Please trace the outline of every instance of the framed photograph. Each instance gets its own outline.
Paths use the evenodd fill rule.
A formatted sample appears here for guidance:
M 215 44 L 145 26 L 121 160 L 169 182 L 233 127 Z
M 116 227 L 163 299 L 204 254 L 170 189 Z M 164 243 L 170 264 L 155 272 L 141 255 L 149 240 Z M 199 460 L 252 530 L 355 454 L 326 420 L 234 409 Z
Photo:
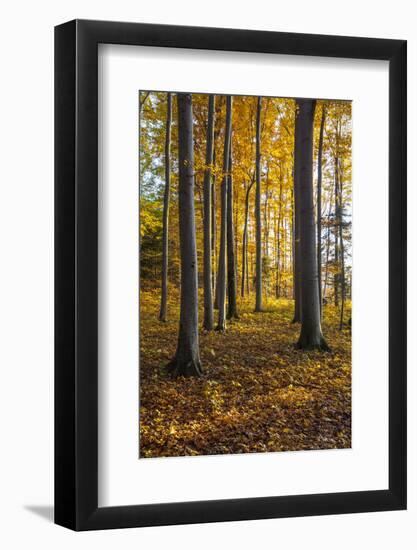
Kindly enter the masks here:
M 406 41 L 395 40 L 77 20 L 55 27 L 55 523 L 76 530 L 86 530 L 406 509 Z

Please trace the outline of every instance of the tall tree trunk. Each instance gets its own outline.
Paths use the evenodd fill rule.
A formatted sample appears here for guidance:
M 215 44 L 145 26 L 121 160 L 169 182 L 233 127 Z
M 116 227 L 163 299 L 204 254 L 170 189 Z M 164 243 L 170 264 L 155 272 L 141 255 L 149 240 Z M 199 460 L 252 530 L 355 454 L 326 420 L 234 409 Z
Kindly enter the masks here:
M 198 322 L 198 273 L 194 197 L 194 164 L 192 94 L 177 94 L 178 114 L 178 146 L 179 180 L 178 194 L 179 210 L 179 231 L 181 266 L 181 283 L 180 316 L 178 341 L 176 353 L 168 368 L 173 377 L 182 376 L 202 376 L 199 349 Z
M 325 272 L 323 288 L 322 299 L 322 303 L 327 301 L 326 297 L 328 278 L 328 268 L 329 264 L 330 248 L 330 221 L 328 220 L 327 234 L 326 239 L 326 257 Z
M 322 104 L 322 111 L 320 127 L 318 151 L 317 168 L 317 242 L 317 262 L 318 276 L 319 294 L 320 316 L 322 316 L 322 234 L 321 236 L 322 230 L 321 226 L 322 224 L 322 166 L 323 146 L 323 142 L 325 121 L 326 113 L 324 104 Z
M 238 293 L 239 281 L 239 263 L 238 259 L 239 239 L 239 210 L 240 212 L 239 206 L 240 196 L 239 194 L 240 188 L 239 184 L 238 186 L 232 186 L 233 195 L 233 199 L 232 203 L 233 205 L 234 227 L 234 252 L 235 262 L 236 284 L 236 294 Z M 233 154 L 232 153 L 231 166 L 232 167 Z M 232 168 L 229 169 L 232 171 Z M 233 135 L 232 140 L 233 142 Z
M 300 241 L 300 219 L 299 190 L 296 183 L 295 172 L 295 158 L 294 161 L 293 186 L 293 284 L 294 306 L 294 312 L 293 323 L 301 323 L 301 264 Z M 297 125 L 297 114 L 296 119 L 295 125 Z M 294 142 L 294 148 L 297 146 Z
M 299 209 L 301 272 L 301 308 L 302 314 L 301 331 L 297 346 L 302 349 L 328 349 L 321 330 L 317 265 L 316 232 L 314 213 L 313 186 L 313 131 L 315 100 L 305 99 L 298 99 L 297 104 L 297 109 L 295 133 L 295 186 L 297 190 L 298 199 L 295 207 Z
M 166 130 L 165 139 L 165 184 L 163 208 L 163 224 L 162 247 L 162 263 L 161 286 L 161 298 L 159 320 L 166 323 L 167 315 L 168 270 L 168 244 L 169 216 L 170 190 L 170 157 L 171 135 L 172 103 L 172 97 L 171 93 L 167 93 L 167 100 Z
M 334 232 L 334 262 L 335 266 L 334 271 L 334 303 L 337 308 L 339 304 L 339 244 L 338 240 L 339 234 L 339 222 L 340 224 L 338 207 L 339 185 L 339 160 L 338 156 L 339 140 L 338 126 L 336 129 L 336 147 L 334 161 L 334 193 L 335 209 Z
M 279 273 L 280 269 L 279 246 L 279 227 L 277 210 L 275 207 L 274 212 L 274 246 L 275 256 L 274 260 L 275 270 L 275 298 L 279 298 L 280 292 L 280 288 Z
M 225 309 L 226 287 L 226 257 L 227 235 L 227 192 L 228 182 L 229 162 L 231 131 L 231 118 L 232 96 L 226 96 L 226 119 L 224 143 L 223 166 L 223 174 L 221 186 L 221 217 L 219 261 L 217 287 L 218 289 L 218 322 L 216 330 L 220 331 L 224 331 L 226 327 L 226 313 Z
M 290 223 L 290 245 L 291 243 L 290 252 L 290 258 L 293 278 L 292 283 L 292 297 L 295 302 L 295 231 L 294 224 L 295 226 L 294 217 L 294 184 L 290 190 L 291 195 L 290 198 L 290 215 L 289 219 Z
M 279 190 L 279 194 L 278 213 L 276 233 L 276 283 L 275 294 L 276 298 L 280 298 L 280 253 L 281 241 L 280 237 L 281 225 L 282 209 L 283 187 L 283 179 L 282 168 L 280 165 Z
M 228 180 L 227 191 L 227 289 L 228 299 L 227 318 L 230 319 L 234 318 L 238 320 L 237 301 L 236 296 L 237 292 L 236 269 L 235 244 L 235 238 L 233 216 L 233 188 L 232 165 L 232 135 L 230 136 L 229 153 Z
M 326 246 L 326 252 L 325 273 L 322 297 L 323 297 L 323 301 L 326 300 L 326 296 L 328 283 L 330 250 L 330 242 L 331 226 L 330 219 L 331 221 L 332 203 L 332 190 L 329 198 L 329 202 L 327 218 L 327 223 Z
M 254 182 L 254 177 L 252 177 L 252 180 L 249 184 L 246 190 L 245 197 L 245 204 L 244 225 L 242 241 L 242 269 L 241 292 L 241 296 L 244 297 L 245 293 L 245 285 L 247 286 L 247 290 L 249 293 L 248 284 L 248 263 L 247 252 L 248 230 L 249 208 L 249 199 L 250 191 L 253 186 Z
M 249 265 L 248 246 L 248 235 L 247 233 L 246 242 L 246 249 L 245 254 L 246 258 L 246 269 L 245 267 L 246 273 L 246 292 L 249 296 L 250 293 L 250 289 L 249 272 Z
M 263 269 L 264 273 L 263 286 L 264 294 L 268 299 L 270 287 L 270 272 L 269 249 L 270 216 L 270 209 L 269 200 L 270 196 L 269 185 L 269 165 L 268 161 L 266 166 L 265 189 L 264 211 L 263 240 Z
M 341 278 L 340 282 L 341 290 L 341 305 L 340 318 L 339 329 L 342 330 L 344 322 L 344 311 L 346 295 L 345 267 L 344 249 L 343 230 L 343 170 L 340 166 L 339 175 L 339 216 L 340 220 L 339 227 L 340 252 L 341 270 Z
M 213 292 L 215 292 L 216 284 L 216 274 L 217 256 L 216 247 L 217 249 L 216 234 L 217 230 L 216 209 L 217 202 L 216 197 L 216 178 L 215 171 L 212 175 L 212 208 L 211 212 L 212 218 L 212 267 L 213 265 L 212 274 L 212 284 Z M 213 147 L 213 168 L 215 168 L 215 157 L 215 147 Z
M 282 220 L 282 229 L 283 233 L 282 244 L 282 248 L 283 252 L 281 256 L 282 261 L 281 262 L 280 279 L 281 291 L 282 293 L 282 286 L 284 289 L 284 295 L 287 299 L 288 296 L 287 291 L 287 281 L 285 277 L 283 283 L 282 281 L 283 277 L 281 276 L 286 274 L 287 266 L 287 249 L 288 227 L 287 221 L 283 215 Z
M 214 118 L 215 96 L 210 94 L 208 102 L 208 114 L 206 144 L 206 152 L 204 180 L 204 277 L 204 316 L 203 327 L 207 330 L 213 330 L 213 307 L 212 284 L 212 237 L 211 233 L 212 217 L 211 211 L 212 205 L 212 199 L 211 195 L 212 191 L 213 155 L 214 133 Z
M 256 231 L 256 297 L 255 312 L 261 312 L 263 308 L 262 299 L 262 235 L 261 212 L 261 115 L 262 97 L 258 97 L 257 104 L 256 129 L 256 186 L 255 209 Z
M 247 253 L 246 246 L 247 235 L 248 213 L 248 189 L 246 189 L 245 194 L 245 204 L 244 225 L 242 239 L 242 267 L 241 290 L 241 297 L 243 298 L 245 295 L 245 290 L 246 268 L 246 257 Z

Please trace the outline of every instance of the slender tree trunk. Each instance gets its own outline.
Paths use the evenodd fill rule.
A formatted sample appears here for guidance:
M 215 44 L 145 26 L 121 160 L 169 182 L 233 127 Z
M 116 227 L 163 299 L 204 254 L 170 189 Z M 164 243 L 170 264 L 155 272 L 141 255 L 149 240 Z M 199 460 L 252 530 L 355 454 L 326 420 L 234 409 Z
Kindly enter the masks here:
M 343 231 L 343 170 L 340 166 L 339 177 L 339 216 L 340 220 L 339 227 L 340 252 L 341 270 L 341 278 L 340 282 L 341 290 L 341 303 L 340 320 L 339 329 L 342 330 L 344 322 L 344 311 L 346 295 L 345 268 L 344 248 Z
M 256 231 L 256 297 L 255 312 L 260 312 L 263 310 L 262 297 L 262 236 L 261 213 L 261 115 L 262 97 L 258 97 L 257 104 L 256 129 L 256 192 L 255 209 Z
M 301 257 L 300 248 L 300 219 L 299 190 L 296 183 L 295 172 L 295 166 L 293 179 L 294 183 L 293 190 L 293 266 L 293 283 L 294 305 L 294 312 L 293 323 L 301 323 Z M 297 126 L 297 114 L 296 117 L 296 121 L 295 126 Z
M 277 210 L 275 207 L 274 212 L 274 246 L 275 256 L 274 260 L 275 268 L 275 298 L 279 298 L 280 291 L 279 286 L 280 286 L 279 281 L 280 262 L 279 261 L 279 227 Z
M 179 180 L 178 194 L 179 210 L 179 231 L 181 266 L 181 283 L 180 316 L 178 341 L 176 353 L 168 368 L 173 377 L 182 376 L 202 376 L 199 349 L 198 322 L 198 273 L 194 197 L 194 164 L 192 94 L 177 94 L 178 114 L 178 146 Z
M 247 253 L 248 231 L 249 209 L 249 197 L 251 189 L 254 183 L 254 177 L 251 182 L 248 186 L 246 190 L 245 197 L 245 204 L 244 225 L 242 241 L 242 269 L 241 292 L 241 296 L 244 297 L 245 293 L 245 283 L 247 287 L 247 291 L 249 294 L 248 281 L 248 262 Z
M 245 205 L 244 224 L 242 240 L 242 267 L 241 290 L 241 297 L 243 298 L 245 295 L 245 289 L 246 267 L 246 252 L 247 254 L 246 247 L 247 232 L 248 214 L 248 189 L 246 189 L 245 196 Z
M 226 121 L 224 143 L 223 168 L 223 176 L 221 186 L 221 216 L 220 241 L 219 262 L 217 288 L 218 288 L 218 322 L 216 330 L 220 331 L 224 331 L 226 327 L 226 313 L 225 309 L 226 287 L 226 258 L 227 236 L 227 193 L 229 165 L 229 158 L 231 134 L 231 118 L 232 96 L 226 96 Z
M 212 215 L 211 211 L 212 203 L 212 196 L 211 198 L 212 186 L 213 156 L 214 132 L 214 118 L 215 96 L 210 94 L 208 102 L 208 115 L 206 145 L 206 152 L 204 180 L 204 278 L 204 316 L 203 327 L 207 330 L 213 330 L 213 307 L 212 284 L 212 237 L 211 233 Z
M 323 288 L 323 301 L 326 300 L 326 296 L 328 283 L 329 268 L 330 248 L 330 244 L 331 224 L 330 224 L 332 208 L 332 190 L 329 199 L 328 213 L 327 218 L 327 223 L 326 246 L 326 253 L 325 274 Z
M 330 221 L 328 221 L 327 233 L 326 242 L 326 262 L 325 271 L 324 282 L 323 287 L 322 302 L 325 301 L 326 303 L 326 296 L 328 280 L 328 268 L 330 252 Z
M 291 253 L 290 261 L 291 259 L 292 274 L 293 278 L 292 283 L 292 297 L 295 302 L 295 233 L 294 210 L 294 184 L 291 188 L 290 216 L 290 240 L 291 245 L 290 249 Z
M 249 272 L 249 266 L 248 247 L 248 236 L 247 234 L 246 241 L 245 260 L 246 266 L 245 271 L 246 269 L 246 292 L 249 296 L 250 293 L 250 289 Z
M 162 247 L 162 264 L 161 287 L 161 298 L 159 320 L 166 323 L 167 315 L 167 304 L 168 282 L 168 241 L 170 194 L 170 157 L 171 135 L 172 103 L 172 97 L 171 93 L 167 93 L 167 100 L 166 130 L 165 139 L 165 184 L 163 208 L 163 224 Z
M 282 276 L 286 274 L 287 266 L 287 248 L 288 230 L 288 226 L 287 221 L 283 215 L 282 222 L 282 229 L 283 233 L 282 246 L 283 252 L 281 256 L 282 260 L 281 264 L 280 277 L 280 283 L 284 290 L 284 295 L 287 299 L 288 296 L 287 289 L 287 281 L 285 277 L 283 283 L 282 281 L 283 277 Z
M 263 258 L 263 265 L 264 277 L 263 284 L 264 294 L 267 298 L 269 296 L 270 286 L 270 272 L 269 249 L 270 220 L 270 205 L 269 198 L 270 200 L 269 181 L 269 164 L 268 162 L 266 168 L 265 189 L 264 212 L 264 232 L 263 245 L 264 249 Z
M 282 209 L 283 187 L 283 180 L 282 167 L 280 167 L 279 190 L 278 216 L 277 222 L 276 237 L 276 289 L 275 294 L 278 299 L 280 296 L 280 253 L 281 241 L 280 237 L 281 225 Z
M 240 186 L 236 186 L 232 185 L 233 196 L 232 205 L 233 203 L 234 226 L 234 250 L 236 282 L 236 294 L 238 293 L 239 281 L 239 260 L 238 256 L 239 242 L 239 202 L 240 198 L 239 194 Z M 232 156 L 231 163 L 231 167 L 232 167 L 233 155 Z M 229 170 L 232 171 L 232 168 Z M 232 140 L 233 142 L 233 135 Z M 232 144 L 231 149 L 232 151 Z
M 297 101 L 297 111 L 295 135 L 295 185 L 299 199 L 296 202 L 296 208 L 300 210 L 299 215 L 301 264 L 301 306 L 302 314 L 301 331 L 297 346 L 302 349 L 328 349 L 321 330 L 317 265 L 316 232 L 314 213 L 313 188 L 313 131 L 315 100 L 301 99 Z
M 326 113 L 324 103 L 322 106 L 322 113 L 320 127 L 318 151 L 317 168 L 318 173 L 317 182 L 317 262 L 318 276 L 319 294 L 320 316 L 322 316 L 322 237 L 321 235 L 322 231 L 321 227 L 322 223 L 322 169 L 323 143 L 325 120 Z
M 338 240 L 339 234 L 339 222 L 340 224 L 339 215 L 338 205 L 339 185 L 339 164 L 338 151 L 339 145 L 338 132 L 338 128 L 336 128 L 336 148 L 334 162 L 334 194 L 335 206 L 334 235 L 335 239 L 334 246 L 334 261 L 335 265 L 334 274 L 334 303 L 337 308 L 339 304 L 339 244 Z
M 217 245 L 216 238 L 217 227 L 216 212 L 216 206 L 217 202 L 216 197 L 216 177 L 214 172 L 212 175 L 212 230 L 212 255 L 213 253 L 212 263 L 213 267 L 212 272 L 212 283 L 213 293 L 215 292 L 216 284 L 216 274 L 217 256 L 216 249 Z M 215 169 L 215 149 L 213 146 L 213 166 Z
M 228 177 L 227 186 L 227 290 L 228 298 L 227 319 L 238 319 L 237 302 L 236 260 L 235 253 L 235 237 L 233 217 L 233 188 L 232 165 L 232 135 L 230 136 L 229 155 Z

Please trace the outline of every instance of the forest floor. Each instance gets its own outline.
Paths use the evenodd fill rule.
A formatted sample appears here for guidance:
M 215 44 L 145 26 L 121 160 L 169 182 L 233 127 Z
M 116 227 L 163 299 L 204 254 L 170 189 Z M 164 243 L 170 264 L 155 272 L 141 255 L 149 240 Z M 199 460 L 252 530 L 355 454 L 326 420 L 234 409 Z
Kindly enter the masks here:
M 293 301 L 284 299 L 267 301 L 264 313 L 253 313 L 253 301 L 241 303 L 239 309 L 240 319 L 228 322 L 226 333 L 200 331 L 200 353 L 204 374 L 203 378 L 170 379 L 164 368 L 175 352 L 177 339 L 179 296 L 170 290 L 169 319 L 165 324 L 158 321 L 159 303 L 159 291 L 141 290 L 140 394 L 140 458 L 155 457 L 225 454 L 349 448 L 351 444 L 351 335 L 348 328 L 339 331 L 338 313 L 333 306 L 328 305 L 324 307 L 323 333 L 332 351 L 328 352 L 296 350 L 294 344 L 298 338 L 300 326 L 292 323 Z M 346 320 L 351 316 L 348 310 Z

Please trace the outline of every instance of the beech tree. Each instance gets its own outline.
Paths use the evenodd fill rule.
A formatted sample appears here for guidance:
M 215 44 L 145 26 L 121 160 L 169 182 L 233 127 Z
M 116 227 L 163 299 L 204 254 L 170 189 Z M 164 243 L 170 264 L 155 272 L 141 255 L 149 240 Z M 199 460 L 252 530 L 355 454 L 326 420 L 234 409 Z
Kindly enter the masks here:
M 226 313 L 225 309 L 226 289 L 226 259 L 227 237 L 227 193 L 230 152 L 231 130 L 232 106 L 232 96 L 226 96 L 226 110 L 224 140 L 223 163 L 223 174 L 221 186 L 221 213 L 220 240 L 219 261 L 217 281 L 218 295 L 218 322 L 216 330 L 220 331 L 224 331 L 226 327 Z
M 300 206 L 299 187 L 296 183 L 295 170 L 294 171 L 294 181 L 293 198 L 294 202 L 293 229 L 293 287 L 294 309 L 293 323 L 301 323 L 301 262 L 300 239 Z M 295 125 L 295 132 L 296 134 L 297 123 L 297 119 Z
M 317 259 L 318 279 L 319 293 L 320 315 L 322 315 L 322 238 L 321 234 L 322 230 L 322 173 L 323 151 L 323 141 L 326 112 L 324 103 L 322 105 L 320 128 L 318 149 L 317 166 L 317 216 L 316 214 L 317 222 Z
M 256 163 L 255 167 L 256 181 L 256 199 L 255 208 L 256 230 L 256 295 L 255 312 L 261 312 L 263 308 L 262 303 L 262 231 L 261 208 L 261 115 L 262 97 L 258 97 L 257 103 L 256 124 Z
M 339 325 L 339 329 L 342 330 L 344 323 L 344 313 L 346 297 L 346 287 L 345 264 L 344 238 L 343 233 L 343 164 L 341 159 L 339 170 L 339 184 L 338 188 L 339 194 L 338 200 L 339 220 L 339 230 L 340 252 L 341 269 L 340 274 L 341 297 L 340 320 Z
M 181 376 L 202 376 L 202 369 L 200 360 L 198 326 L 198 273 L 194 197 L 194 156 L 192 95 L 180 93 L 177 95 L 178 117 L 178 152 L 179 174 L 178 192 L 179 214 L 179 232 L 181 268 L 180 315 L 177 349 L 173 360 L 169 363 L 168 368 L 173 377 Z
M 217 206 L 216 193 L 216 176 L 214 170 L 216 164 L 215 145 L 215 138 L 213 141 L 213 156 L 212 165 L 213 163 L 212 178 L 211 176 L 212 183 L 211 187 L 212 191 L 211 195 L 212 197 L 211 222 L 212 234 L 212 265 L 216 267 L 217 259 L 216 249 L 217 245 L 216 236 L 217 232 L 216 213 Z M 212 268 L 212 291 L 214 294 L 216 287 L 216 270 Z
M 167 106 L 166 125 L 165 148 L 165 184 L 163 208 L 163 226 L 162 249 L 162 264 L 161 287 L 161 301 L 159 318 L 161 322 L 166 322 L 167 314 L 168 261 L 168 238 L 169 216 L 170 188 L 170 176 L 171 166 L 170 162 L 171 130 L 172 106 L 172 98 L 171 93 L 167 93 Z
M 214 119 L 215 99 L 215 95 L 210 95 L 208 101 L 208 114 L 207 125 L 205 169 L 204 178 L 204 275 L 204 316 L 203 327 L 207 330 L 213 330 L 213 306 L 212 283 L 212 226 L 213 222 L 212 209 L 212 189 L 213 185 L 212 181 L 213 165 L 214 129 Z
M 276 257 L 275 261 L 276 265 L 276 271 L 275 294 L 276 298 L 280 298 L 280 261 L 281 239 L 281 225 L 282 219 L 283 185 L 283 172 L 282 167 L 280 167 L 279 184 L 279 193 L 278 214 L 279 215 L 275 214 L 276 218 L 276 225 L 275 229 L 276 237 L 276 245 L 275 247 Z
M 244 297 L 245 293 L 245 284 L 249 294 L 248 275 L 248 233 L 249 211 L 249 203 L 250 193 L 255 181 L 253 176 L 252 179 L 245 190 L 244 222 L 242 242 L 241 279 L 241 297 Z
M 297 108 L 295 130 L 295 145 L 294 178 L 297 197 L 295 205 L 299 212 L 300 259 L 301 263 L 301 331 L 297 346 L 302 349 L 329 349 L 323 337 L 321 327 L 317 264 L 316 231 L 314 216 L 313 183 L 313 134 L 314 114 L 316 101 L 309 99 L 297 99 L 296 104 Z
M 233 187 L 232 164 L 232 136 L 230 136 L 229 153 L 228 179 L 227 182 L 227 289 L 228 299 L 227 318 L 230 319 L 234 318 L 239 319 L 237 308 L 237 298 L 236 296 L 237 290 L 235 252 L 235 239 L 233 215 Z

